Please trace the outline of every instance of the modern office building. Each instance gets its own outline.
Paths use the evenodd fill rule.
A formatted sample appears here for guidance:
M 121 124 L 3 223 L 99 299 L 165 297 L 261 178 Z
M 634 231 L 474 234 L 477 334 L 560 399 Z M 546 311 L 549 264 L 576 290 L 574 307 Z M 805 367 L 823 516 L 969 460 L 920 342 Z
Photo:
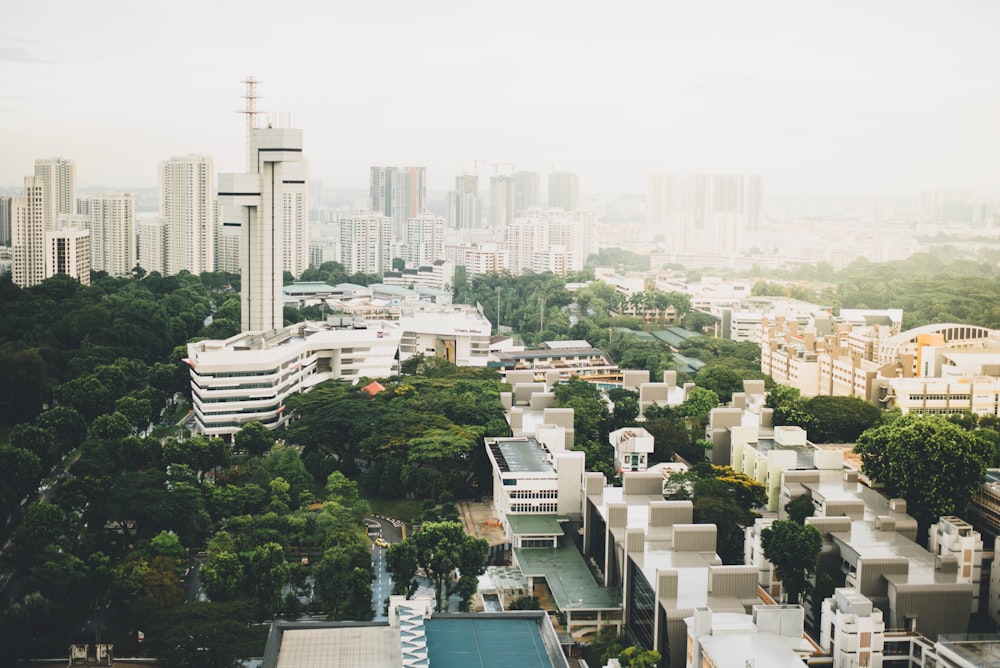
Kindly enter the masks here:
M 378 274 L 391 269 L 391 261 L 392 219 L 380 212 L 368 212 L 356 211 L 343 217 L 340 222 L 340 238 L 341 262 L 348 274 L 359 273 L 374 273 Z
M 579 178 L 577 174 L 568 172 L 554 172 L 549 174 L 548 183 L 548 208 L 560 208 L 567 211 L 574 211 L 578 209 L 580 204 L 579 193 Z
M 91 256 L 90 232 L 85 229 L 57 229 L 46 233 L 45 276 L 49 277 L 58 274 L 64 274 L 74 278 L 84 285 L 90 285 Z
M 101 195 L 80 199 L 79 215 L 87 217 L 86 228 L 90 231 L 91 247 L 91 264 L 93 270 L 106 272 L 111 276 L 128 276 L 137 263 L 136 201 L 133 193 L 107 193 Z
M 197 274 L 207 271 L 214 271 L 215 251 L 215 175 L 212 157 L 205 155 L 192 154 L 161 161 L 159 165 L 159 215 L 163 221 L 164 261 L 164 273 L 176 274 L 184 270 Z
M 481 210 L 479 194 L 478 176 L 467 174 L 455 177 L 455 190 L 448 193 L 447 200 L 447 212 L 446 221 L 449 229 L 468 230 L 476 230 L 482 228 Z

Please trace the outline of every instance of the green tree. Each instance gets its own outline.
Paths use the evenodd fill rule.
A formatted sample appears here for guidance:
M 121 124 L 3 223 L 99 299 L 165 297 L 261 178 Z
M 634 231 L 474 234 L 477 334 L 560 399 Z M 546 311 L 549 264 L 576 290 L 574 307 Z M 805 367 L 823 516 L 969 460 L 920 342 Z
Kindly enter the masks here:
M 234 436 L 234 444 L 237 450 L 244 452 L 251 456 L 262 456 L 267 454 L 273 446 L 275 442 L 275 438 L 272 432 L 265 427 L 262 423 L 256 421 L 245 424 Z
M 983 481 L 987 465 L 996 456 L 989 443 L 941 417 L 907 414 L 892 423 L 868 430 L 859 436 L 853 451 L 861 455 L 863 473 L 884 484 L 887 496 L 905 498 L 908 512 L 916 518 L 921 527 L 925 529 L 943 515 L 963 514 L 966 506 Z
M 460 569 L 461 577 L 475 579 L 485 571 L 488 544 L 485 540 L 466 535 L 460 522 L 441 522 L 439 523 L 425 523 L 420 530 L 412 539 L 415 545 L 418 565 L 433 583 L 435 591 L 436 611 L 446 611 L 446 597 L 454 591 L 455 587 L 453 582 L 456 569 Z
M 245 567 L 238 555 L 230 551 L 222 550 L 210 554 L 208 559 L 199 569 L 202 582 L 210 599 L 217 602 L 232 601 L 239 597 L 244 590 L 246 579 L 246 572 Z
M 810 440 L 817 443 L 853 443 L 866 430 L 879 424 L 881 417 L 881 411 L 869 402 L 857 397 L 819 395 L 811 398 L 801 404 L 802 410 L 812 418 L 808 428 Z
M 820 551 L 822 547 L 822 536 L 816 527 L 797 523 L 789 520 L 776 520 L 771 526 L 761 530 L 761 541 L 764 554 L 774 568 L 776 576 L 781 582 L 789 604 L 797 604 L 801 598 L 809 598 L 811 591 L 811 581 L 816 572 Z
M 714 391 L 700 387 L 694 387 L 688 392 L 688 396 L 677 409 L 678 414 L 684 417 L 692 418 L 703 425 L 707 424 L 709 412 L 713 409 L 719 406 L 719 397 Z
M 408 599 L 416 592 L 418 584 L 415 578 L 418 568 L 417 556 L 415 542 L 411 540 L 405 540 L 398 543 L 393 543 L 386 552 L 386 564 L 388 572 L 393 575 L 393 595 L 405 595 Z
M 619 663 L 622 668 L 655 668 L 659 663 L 662 657 L 656 650 L 646 650 L 637 646 L 630 646 L 622 651 L 618 656 Z
M 733 393 L 743 392 L 743 376 L 732 369 L 716 364 L 707 364 L 696 373 L 695 380 L 697 386 L 715 392 L 720 403 L 730 403 Z
M 523 596 L 512 600 L 507 609 L 510 610 L 541 610 L 540 601 L 537 596 Z
M 804 524 L 806 518 L 812 516 L 815 511 L 815 507 L 810 496 L 806 495 L 795 497 L 785 505 L 784 509 L 788 515 L 788 519 L 799 524 Z
M 374 614 L 371 597 L 371 584 L 373 572 L 367 540 L 352 542 L 331 547 L 326 550 L 320 562 L 314 568 L 315 590 L 323 603 L 329 620 L 370 620 Z

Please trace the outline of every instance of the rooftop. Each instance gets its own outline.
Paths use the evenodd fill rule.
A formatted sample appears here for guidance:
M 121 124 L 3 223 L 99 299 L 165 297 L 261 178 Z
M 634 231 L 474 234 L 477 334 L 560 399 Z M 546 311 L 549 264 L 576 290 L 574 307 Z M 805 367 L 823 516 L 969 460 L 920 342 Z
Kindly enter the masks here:
M 424 622 L 426 634 L 428 654 L 432 668 L 467 668 L 471 667 L 494 668 L 550 668 L 553 664 L 544 645 L 536 622 L 530 619 L 462 618 L 432 618 Z M 356 666 L 369 666 L 365 662 Z
M 957 665 L 965 665 L 976 668 L 987 668 L 1000 665 L 1000 634 L 983 634 L 981 635 L 943 635 L 939 637 L 936 647 L 939 657 L 947 657 L 965 662 Z
M 506 518 L 514 535 L 562 535 L 564 531 L 556 516 L 551 514 L 525 514 L 509 513 Z
M 621 604 L 621 591 L 616 588 L 603 587 L 597 584 L 586 562 L 569 537 L 563 535 L 558 538 L 558 548 L 512 548 L 522 573 L 526 576 L 540 576 L 544 577 L 559 610 L 564 611 L 568 609 L 612 609 L 619 608 Z
M 546 459 L 546 452 L 538 441 L 533 438 L 524 438 L 522 439 L 499 439 L 489 445 L 501 470 L 505 472 L 526 472 L 549 473 L 556 471 L 551 462 Z

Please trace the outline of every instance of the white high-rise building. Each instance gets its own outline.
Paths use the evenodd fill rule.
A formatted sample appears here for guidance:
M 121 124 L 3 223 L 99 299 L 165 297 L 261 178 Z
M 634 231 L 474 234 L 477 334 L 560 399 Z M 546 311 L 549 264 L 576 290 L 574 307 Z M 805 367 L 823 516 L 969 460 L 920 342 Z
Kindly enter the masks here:
M 196 274 L 207 271 L 214 271 L 215 252 L 214 245 L 215 240 L 214 169 L 212 157 L 204 155 L 191 154 L 183 157 L 175 157 L 161 162 L 159 166 L 159 213 L 164 223 L 164 269 L 166 274 L 176 274 L 183 270 Z
M 76 167 L 73 161 L 61 158 L 51 159 L 38 159 L 35 163 L 35 175 L 41 182 L 43 190 L 42 214 L 43 222 L 46 231 L 56 230 L 56 222 L 60 214 L 76 214 Z
M 96 271 L 105 271 L 111 276 L 128 276 L 137 263 L 136 212 L 135 195 L 130 193 L 109 193 L 82 199 L 80 203 L 80 215 L 87 218 L 85 226 L 90 232 L 91 268 Z
M 566 211 L 559 209 L 529 209 L 516 218 L 508 231 L 507 246 L 510 273 L 517 276 L 526 270 L 537 272 L 550 271 L 563 276 L 568 272 L 582 270 L 587 257 L 594 251 L 593 228 L 597 215 L 590 211 Z
M 139 245 L 138 254 L 138 265 L 148 273 L 156 272 L 161 274 L 165 274 L 164 259 L 164 230 L 165 226 L 161 217 L 156 216 L 139 219 L 138 228 Z
M 282 198 L 282 225 L 284 258 L 282 270 L 290 273 L 297 278 L 309 267 L 309 216 L 308 162 L 304 160 L 285 162 L 283 167 Z
M 506 230 L 513 221 L 516 214 L 515 206 L 516 198 L 516 183 L 513 176 L 492 176 L 490 180 L 490 210 L 489 217 L 490 227 L 495 231 Z
M 44 223 L 44 191 L 43 180 L 36 176 L 26 176 L 22 196 L 11 198 L 12 244 L 13 261 L 12 266 L 12 281 L 24 289 L 41 283 L 45 277 L 45 237 L 46 229 Z
M 0 196 L 0 246 L 11 246 L 12 229 L 11 208 L 11 202 L 12 198 L 9 196 Z
M 282 281 L 283 271 L 292 271 L 294 265 L 288 264 L 290 256 L 299 254 L 297 250 L 286 252 L 285 246 L 295 236 L 291 229 L 298 229 L 294 219 L 300 210 L 304 217 L 307 213 L 307 190 L 302 149 L 302 130 L 270 127 L 249 129 L 251 165 L 249 172 L 244 174 L 221 174 L 219 178 L 219 199 L 226 216 L 225 225 L 240 224 L 241 290 L 241 331 L 265 332 L 281 328 L 283 324 Z M 308 241 L 302 249 L 308 261 Z
M 444 259 L 444 238 L 445 222 L 442 217 L 428 214 L 421 214 L 408 220 L 404 237 L 405 245 L 405 253 L 404 258 L 408 267 L 417 267 L 430 264 L 437 260 Z
M 77 228 L 51 230 L 46 233 L 46 251 L 44 261 L 46 278 L 58 274 L 64 274 L 74 278 L 84 285 L 90 285 L 91 259 L 90 236 L 89 230 Z
M 341 261 L 347 273 L 381 273 L 391 268 L 392 219 L 379 212 L 355 212 L 342 218 L 340 242 L 341 252 Z

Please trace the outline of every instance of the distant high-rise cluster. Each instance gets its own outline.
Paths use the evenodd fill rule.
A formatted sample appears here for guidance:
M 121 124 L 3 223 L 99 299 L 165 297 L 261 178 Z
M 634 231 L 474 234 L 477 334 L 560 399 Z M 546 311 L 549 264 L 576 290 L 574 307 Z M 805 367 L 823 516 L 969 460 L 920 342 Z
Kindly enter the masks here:
M 76 264 L 78 258 L 82 263 L 83 257 L 74 256 L 72 263 L 54 263 L 51 256 L 48 235 L 56 231 L 59 216 L 76 213 L 76 166 L 72 161 L 61 158 L 36 160 L 34 175 L 25 177 L 22 196 L 10 198 L 10 214 L 11 241 L 13 256 L 12 277 L 15 284 L 25 288 L 36 285 L 61 268 L 72 267 L 75 278 L 85 274 L 85 280 L 89 282 L 90 265 Z
M 762 205 L 762 178 L 758 175 L 708 174 L 694 174 L 683 178 L 670 174 L 650 174 L 647 196 L 647 225 L 664 233 L 668 247 L 684 252 L 729 253 L 741 251 L 746 236 L 760 231 Z
M 86 197 L 79 200 L 79 214 L 82 224 L 90 233 L 91 257 L 91 268 L 96 271 L 103 271 L 112 276 L 127 276 L 137 264 L 136 227 L 136 205 L 134 193 L 107 193 L 102 195 Z
M 392 233 L 394 238 L 401 238 L 408 220 L 426 211 L 426 167 L 402 167 L 372 166 L 370 170 L 369 207 L 372 212 L 379 212 L 392 219 Z
M 447 200 L 447 214 L 446 219 L 449 229 L 468 230 L 480 229 L 482 225 L 479 192 L 479 183 L 477 175 L 464 174 L 455 178 L 455 190 L 448 193 Z
M 392 219 L 381 212 L 374 211 L 369 212 L 357 211 L 346 216 L 340 221 L 341 261 L 347 274 L 360 273 L 380 273 L 391 268 L 391 255 Z

